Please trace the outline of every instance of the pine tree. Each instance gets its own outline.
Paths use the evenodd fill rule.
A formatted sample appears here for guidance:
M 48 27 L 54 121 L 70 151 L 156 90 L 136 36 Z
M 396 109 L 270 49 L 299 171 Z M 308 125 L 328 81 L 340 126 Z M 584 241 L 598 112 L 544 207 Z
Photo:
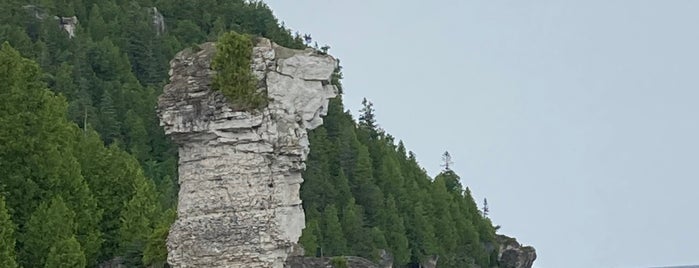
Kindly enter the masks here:
M 137 161 L 130 155 L 114 144 L 106 148 L 98 135 L 93 130 L 79 136 L 79 141 L 76 145 L 76 154 L 81 167 L 81 171 L 94 195 L 100 210 L 104 211 L 104 216 L 98 225 L 102 232 L 105 241 L 101 250 L 101 256 L 106 258 L 117 254 L 120 221 L 120 215 L 125 205 L 132 197 L 134 193 L 133 183 L 137 180 L 145 180 Z
M 388 248 L 388 243 L 385 237 L 385 232 L 378 227 L 372 227 L 369 232 L 370 233 L 369 237 L 371 238 L 371 248 L 372 254 L 370 258 L 375 261 L 378 261 L 380 256 L 379 257 L 380 250 L 384 250 Z
M 129 142 L 128 147 L 131 154 L 135 156 L 142 163 L 146 161 L 151 153 L 151 148 L 149 144 L 148 134 L 145 128 L 141 119 L 133 110 L 129 110 L 126 114 L 125 124 L 127 131 L 128 138 Z
M 406 225 L 411 251 L 411 261 L 417 263 L 423 263 L 430 257 L 438 252 L 437 245 L 437 241 L 434 234 L 434 230 L 432 225 L 428 219 L 427 214 L 423 208 L 421 202 L 417 202 L 412 205 L 414 206 L 408 219 L 409 219 Z
M 359 126 L 364 128 L 368 130 L 371 134 L 371 138 L 375 138 L 378 134 L 375 116 L 375 111 L 373 107 L 373 103 L 364 98 L 362 102 L 362 108 L 360 111 L 359 122 Z
M 42 203 L 32 215 L 27 224 L 27 229 L 22 241 L 23 247 L 23 253 L 20 257 L 22 266 L 29 267 L 44 267 L 50 250 L 59 242 L 73 238 L 76 232 L 75 213 L 67 207 L 65 203 L 61 197 L 54 197 L 51 201 Z
M 0 267 L 7 268 L 14 268 L 18 267 L 16 262 L 15 247 L 15 239 L 14 234 L 15 226 L 11 219 L 7 209 L 4 197 L 0 194 Z
M 158 212 L 157 206 L 158 202 L 154 187 L 153 182 L 146 178 L 140 177 L 141 179 L 135 181 L 133 186 L 135 191 L 133 196 L 126 205 L 121 213 L 121 223 L 119 231 L 119 240 L 120 252 L 126 257 L 126 264 L 133 266 L 138 266 L 142 265 L 143 251 L 154 229 L 155 217 Z
M 380 225 L 385 232 L 385 237 L 389 250 L 393 256 L 396 264 L 407 264 L 410 256 L 408 240 L 406 236 L 406 231 L 403 218 L 399 214 L 394 198 L 390 195 L 386 199 L 386 205 L 384 210 L 382 211 Z
M 337 256 L 346 254 L 347 250 L 347 242 L 344 236 L 342 228 L 338 218 L 338 212 L 334 205 L 330 205 L 323 211 L 322 216 L 323 220 L 322 222 L 323 238 L 321 248 L 323 252 L 323 255 L 331 256 L 335 255 Z
M 315 218 L 311 218 L 306 220 L 306 225 L 299 240 L 299 244 L 301 244 L 305 250 L 305 256 L 315 256 L 316 252 L 320 245 L 320 238 L 318 234 L 320 234 L 320 227 L 319 220 Z
M 301 191 L 301 197 L 305 204 L 315 204 L 321 208 L 328 204 L 333 202 L 336 196 L 335 189 L 331 183 L 330 179 L 332 179 L 328 162 L 328 158 L 327 149 L 329 144 L 325 130 L 322 126 L 310 132 L 309 139 L 312 144 L 310 150 L 310 152 L 306 161 L 307 167 L 303 174 L 304 182 Z
M 366 257 L 371 257 L 373 253 L 372 244 L 372 239 L 369 235 L 369 230 L 365 229 L 362 217 L 362 213 L 358 206 L 355 203 L 352 197 L 343 209 L 342 214 L 341 224 L 344 236 L 346 239 L 351 255 L 356 255 Z
M 453 164 L 452 158 L 449 152 L 447 151 L 445 151 L 442 156 L 442 160 L 443 162 L 442 166 L 443 166 L 445 171 L 451 171 L 451 167 Z
M 431 190 L 432 198 L 431 196 L 432 206 L 431 217 L 435 232 L 435 236 L 439 244 L 439 253 L 441 263 L 447 266 L 453 266 L 453 254 L 457 244 L 456 233 L 453 223 L 454 223 L 449 207 L 452 201 L 452 197 L 447 190 L 443 179 L 435 179 L 433 182 L 433 189 Z
M 335 200 L 334 205 L 339 206 L 349 203 L 352 198 L 352 194 L 347 177 L 345 174 L 344 169 L 340 168 L 337 176 L 332 176 L 333 181 L 331 184 L 333 189 L 335 193 Z
M 358 150 L 356 165 L 354 169 L 353 181 L 351 183 L 353 193 L 357 200 L 357 203 L 361 205 L 365 211 L 367 220 L 372 224 L 376 222 L 377 220 L 378 211 L 382 209 L 383 195 L 378 187 L 374 183 L 371 159 L 366 147 L 360 145 L 359 152 Z
M 80 248 L 80 244 L 75 237 L 69 237 L 71 238 L 56 242 L 49 252 L 46 263 L 45 268 L 79 268 L 86 267 L 86 261 L 85 256 Z
M 169 228 L 176 218 L 176 213 L 174 209 L 166 210 L 160 218 L 159 216 L 158 223 L 150 236 L 143 253 L 143 264 L 148 267 L 166 267 L 167 260 L 167 251 L 166 242 L 169 232 Z
M 117 118 L 117 112 L 110 92 L 105 90 L 102 95 L 100 103 L 99 116 L 100 125 L 99 131 L 103 139 L 109 144 L 119 139 L 121 133 L 120 128 L 120 124 Z
M 102 14 L 98 5 L 97 4 L 93 4 L 90 10 L 89 17 L 88 31 L 90 35 L 94 41 L 99 41 L 106 37 L 106 36 L 110 34 L 109 28 L 107 24 L 103 19 Z

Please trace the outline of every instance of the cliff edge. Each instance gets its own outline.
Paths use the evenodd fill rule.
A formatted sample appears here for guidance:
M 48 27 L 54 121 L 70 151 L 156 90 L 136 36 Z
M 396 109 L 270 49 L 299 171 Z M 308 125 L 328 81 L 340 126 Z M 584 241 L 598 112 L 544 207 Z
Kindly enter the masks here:
M 497 235 L 496 239 L 499 245 L 499 252 L 498 259 L 501 268 L 531 268 L 537 257 L 535 248 L 528 246 L 523 246 L 514 238 L 502 235 Z
M 307 131 L 320 125 L 327 110 L 329 99 L 336 96 L 338 90 L 329 82 L 338 63 L 333 57 L 310 50 L 294 50 L 281 47 L 261 37 L 253 48 L 252 70 L 259 80 L 258 90 L 266 91 L 270 101 L 266 107 L 253 111 L 240 111 L 231 105 L 221 93 L 211 89 L 213 74 L 211 62 L 216 50 L 214 43 L 208 43 L 179 52 L 171 62 L 170 79 L 158 101 L 158 113 L 165 132 L 179 146 L 179 199 L 176 222 L 172 225 L 167 242 L 169 263 L 174 267 L 220 267 L 281 268 L 301 234 L 305 224 L 299 192 L 305 160 L 309 151 Z

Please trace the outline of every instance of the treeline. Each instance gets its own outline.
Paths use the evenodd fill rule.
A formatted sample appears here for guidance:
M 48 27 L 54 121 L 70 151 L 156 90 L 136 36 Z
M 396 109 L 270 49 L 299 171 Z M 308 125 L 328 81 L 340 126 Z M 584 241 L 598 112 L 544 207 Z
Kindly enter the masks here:
M 397 265 L 426 263 L 428 259 L 438 256 L 439 267 L 470 267 L 476 264 L 482 267 L 497 266 L 497 253 L 494 249 L 495 230 L 490 221 L 482 215 L 472 197 L 469 189 L 462 186 L 458 175 L 447 168 L 432 180 L 419 165 L 414 154 L 406 151 L 405 145 L 377 127 L 372 104 L 365 100 L 358 122 L 353 119 L 348 111 L 343 111 L 341 99 L 334 99 L 331 103 L 324 125 L 312 131 L 310 136 L 311 150 L 307 163 L 301 194 L 306 215 L 306 226 L 301 241 L 308 255 L 356 255 L 378 260 L 382 248 L 392 254 Z
M 178 1 L 174 0 L 6 0 L 0 2 L 0 43 L 4 43 L 0 52 L 0 162 L 0 267 L 92 267 L 119 256 L 129 267 L 164 266 L 166 255 L 165 240 L 170 223 L 174 220 L 177 197 L 177 150 L 164 135 L 155 113 L 156 99 L 167 80 L 168 62 L 176 52 L 195 44 L 213 40 L 229 30 L 267 37 L 285 47 L 304 48 L 303 38 L 282 26 L 266 5 L 255 1 L 229 0 Z M 357 124 L 344 109 L 341 100 L 333 100 L 324 126 L 311 132 L 311 151 L 302 192 L 308 225 L 301 239 L 310 255 L 320 248 L 327 255 L 357 255 L 375 258 L 379 249 L 388 249 L 400 264 L 416 263 L 438 254 L 441 267 L 462 267 L 471 261 L 486 268 L 491 261 L 494 230 L 489 221 L 480 215 L 468 191 L 462 192 L 457 175 L 448 170 L 431 180 L 417 163 L 414 156 L 377 127 L 369 105 Z M 53 17 L 78 17 L 73 37 L 59 27 L 60 20 Z M 157 24 L 154 6 L 164 16 L 165 32 Z M 334 81 L 338 86 L 341 74 L 338 70 Z

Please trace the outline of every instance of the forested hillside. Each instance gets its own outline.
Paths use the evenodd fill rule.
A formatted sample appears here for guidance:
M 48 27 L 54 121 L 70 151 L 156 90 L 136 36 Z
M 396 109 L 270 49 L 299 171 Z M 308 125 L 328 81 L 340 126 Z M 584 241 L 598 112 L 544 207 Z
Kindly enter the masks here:
M 304 48 L 303 38 L 282 26 L 265 4 L 240 0 L 199 0 L 195 1 L 153 0 L 128 1 L 124 0 L 3 0 L 0 6 L 0 96 L 0 267 L 92 267 L 116 257 L 123 257 L 129 267 L 164 266 L 166 254 L 165 240 L 177 203 L 177 150 L 164 135 L 155 113 L 156 99 L 168 77 L 168 62 L 178 50 L 206 41 L 213 41 L 224 32 L 234 31 L 267 37 L 285 47 Z M 309 255 L 356 255 L 376 259 L 381 249 L 389 250 L 399 266 L 423 262 L 435 255 L 439 256 L 439 267 L 468 267 L 472 264 L 488 267 L 496 265 L 495 227 L 479 210 L 468 189 L 461 186 L 458 175 L 447 169 L 433 179 L 418 164 L 415 156 L 404 145 L 378 127 L 371 103 L 366 102 L 357 121 L 343 108 L 341 97 L 332 101 L 324 125 L 310 132 L 311 149 L 301 191 L 307 226 L 300 240 Z M 73 16 L 78 19 L 73 38 L 59 26 Z M 342 73 L 338 70 L 334 81 L 339 87 Z

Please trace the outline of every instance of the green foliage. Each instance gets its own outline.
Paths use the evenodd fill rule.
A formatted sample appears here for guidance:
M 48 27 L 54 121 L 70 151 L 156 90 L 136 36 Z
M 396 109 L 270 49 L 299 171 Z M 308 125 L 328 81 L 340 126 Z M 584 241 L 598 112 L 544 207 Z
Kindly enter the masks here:
M 216 47 L 217 51 L 211 63 L 212 69 L 216 71 L 216 75 L 213 79 L 213 88 L 222 92 L 232 104 L 235 109 L 244 110 L 251 110 L 263 107 L 267 104 L 267 99 L 266 92 L 261 92 L 257 90 L 257 78 L 253 75 L 251 70 L 252 48 L 252 41 L 248 36 L 232 32 L 228 32 L 219 37 Z
M 169 209 L 163 213 L 159 220 L 159 221 L 149 238 L 143 253 L 143 264 L 148 267 L 166 267 L 167 259 L 167 251 L 166 242 L 170 225 L 175 221 L 176 213 L 174 209 Z
M 45 267 L 48 268 L 77 268 L 86 267 L 86 260 L 84 255 L 80 247 L 80 245 L 75 237 L 71 237 L 67 239 L 57 242 L 51 249 L 48 255 Z
M 321 234 L 319 223 L 317 219 L 313 219 L 306 222 L 306 226 L 303 231 L 301 237 L 299 238 L 299 242 L 305 250 L 305 256 L 315 256 L 317 250 L 320 246 L 320 242 Z
M 307 222 L 322 219 L 323 225 L 322 247 L 324 252 L 335 254 L 354 255 L 375 259 L 378 249 L 385 249 L 393 254 L 396 265 L 417 265 L 437 254 L 440 258 L 440 267 L 471 267 L 476 264 L 486 268 L 496 264 L 489 258 L 493 253 L 486 250 L 486 244 L 493 243 L 495 230 L 489 220 L 482 216 L 468 190 L 463 189 L 458 175 L 447 169 L 432 180 L 418 164 L 414 154 L 406 150 L 402 142 L 395 143 L 395 139 L 378 128 L 373 107 L 369 101 L 364 101 L 359 121 L 355 122 L 338 100 L 331 100 L 324 126 L 310 132 L 311 150 L 308 160 L 308 167 L 304 174 L 305 181 L 300 191 L 307 211 L 316 208 L 325 208 L 324 213 L 307 213 Z M 332 217 L 339 205 L 343 209 L 339 216 L 343 235 L 332 234 Z M 342 254 L 333 249 L 344 243 L 345 247 Z M 347 184 L 350 191 L 346 197 L 342 193 Z
M 74 213 L 77 226 L 75 234 L 79 242 L 87 249 L 85 253 L 89 260 L 94 260 L 101 243 L 98 225 L 102 213 L 97 207 L 93 196 L 80 172 L 80 168 L 74 156 L 73 145 L 76 129 L 65 120 L 66 105 L 64 99 L 51 93 L 40 80 L 42 75 L 35 63 L 23 58 L 6 43 L 0 52 L 0 61 L 5 68 L 0 68 L 0 79 L 3 85 L 0 95 L 2 105 L 0 109 L 0 122 L 7 127 L 0 130 L 0 142 L 6 146 L 0 147 L 0 167 L 7 179 L 2 181 L 2 185 L 7 189 L 7 202 L 19 227 L 17 237 L 31 237 L 30 227 L 38 228 L 37 224 L 46 224 L 45 220 L 32 225 L 28 223 L 32 214 L 43 200 L 46 205 L 46 197 L 58 196 Z M 43 260 L 51 245 L 37 248 L 31 247 L 20 238 L 18 254 L 22 263 Z M 44 247 L 44 252 L 35 253 L 44 257 L 27 259 L 26 257 L 35 254 L 27 251 L 36 251 Z
M 323 250 L 323 254 L 328 256 L 337 255 L 344 255 L 347 251 L 347 242 L 343 233 L 342 227 L 339 220 L 338 216 L 338 212 L 334 205 L 329 205 L 325 210 L 322 214 L 323 214 L 323 243 L 321 246 Z
M 15 226 L 11 219 L 6 206 L 4 198 L 1 194 L 0 196 L 0 267 L 7 268 L 14 268 L 18 267 L 16 262 L 15 247 L 15 241 L 14 232 Z
M 355 203 L 353 198 L 343 207 L 341 224 L 344 236 L 346 238 L 349 251 L 361 256 L 371 256 L 373 252 L 373 242 L 369 232 L 370 231 L 365 229 L 360 208 Z
M 75 213 L 67 207 L 65 203 L 61 197 L 54 197 L 51 201 L 42 203 L 32 215 L 27 223 L 26 231 L 21 242 L 28 250 L 23 251 L 24 254 L 19 256 L 22 260 L 23 266 L 30 267 L 44 267 L 49 253 L 52 247 L 58 246 L 61 241 L 67 240 L 73 238 L 76 232 Z
M 133 196 L 128 202 L 121 212 L 121 223 L 119 231 L 120 253 L 126 257 L 126 263 L 130 266 L 142 266 L 143 252 L 154 230 L 155 220 L 158 210 L 157 204 L 158 204 L 157 196 L 153 182 L 142 177 L 142 179 L 133 182 L 134 192 Z
M 348 268 L 349 266 L 347 258 L 343 256 L 338 256 L 331 258 L 331 264 L 333 268 Z

